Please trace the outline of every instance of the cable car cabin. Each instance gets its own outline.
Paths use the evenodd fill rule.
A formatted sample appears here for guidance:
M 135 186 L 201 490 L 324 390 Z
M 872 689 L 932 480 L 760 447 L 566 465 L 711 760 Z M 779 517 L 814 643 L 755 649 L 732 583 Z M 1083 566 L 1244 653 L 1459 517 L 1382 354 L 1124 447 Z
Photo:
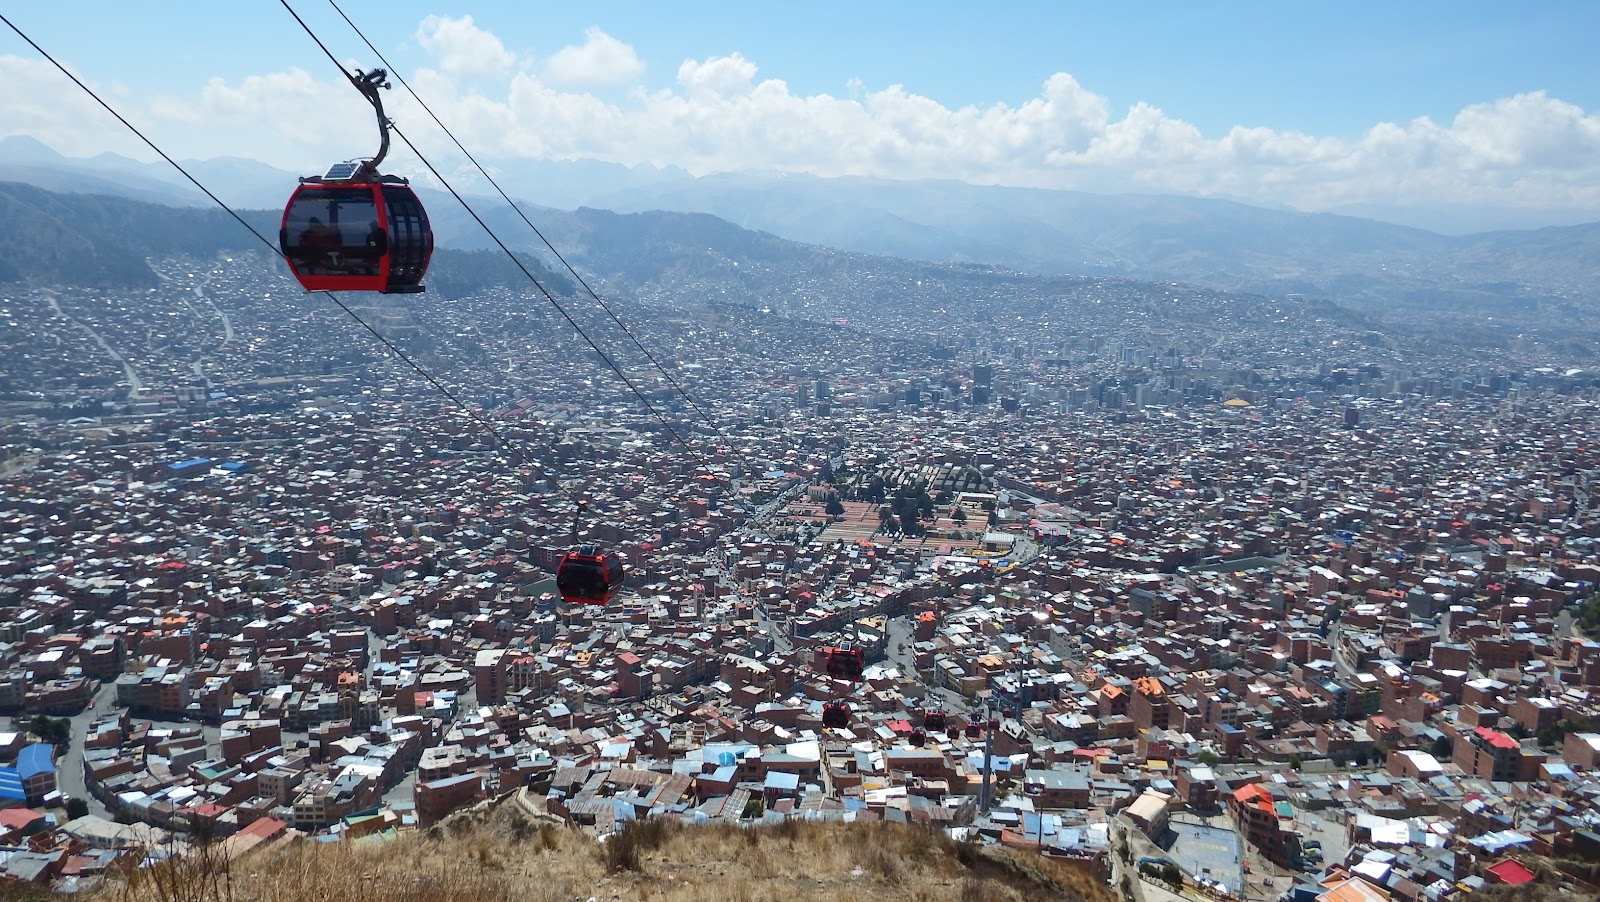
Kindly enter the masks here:
M 822 723 L 825 728 L 840 729 L 847 727 L 851 716 L 851 710 L 848 702 L 842 699 L 835 699 L 824 704 L 822 714 Z
M 978 724 L 970 721 L 965 727 L 964 733 L 967 738 L 977 738 L 981 733 L 982 727 Z
M 338 164 L 325 176 L 303 179 L 286 206 L 280 228 L 280 247 L 296 279 L 308 290 L 414 293 L 424 291 L 422 280 L 431 259 L 433 240 L 426 212 L 410 187 L 396 177 L 377 175 L 375 181 L 353 181 L 364 177 L 358 163 Z
M 927 735 L 925 731 L 921 729 L 913 729 L 909 735 L 909 744 L 914 747 L 921 747 L 925 746 L 927 739 Z
M 620 556 L 613 552 L 601 553 L 593 546 L 583 546 L 575 551 L 568 552 L 558 564 L 556 577 L 557 589 L 563 601 L 568 604 L 605 605 L 615 598 L 623 585 L 623 566 Z
M 925 713 L 923 720 L 923 728 L 930 732 L 942 730 L 946 727 L 946 716 L 941 710 L 933 710 Z
M 859 682 L 862 678 L 864 662 L 861 650 L 850 645 L 844 645 L 837 647 L 824 647 L 826 675 L 832 678 L 854 682 Z

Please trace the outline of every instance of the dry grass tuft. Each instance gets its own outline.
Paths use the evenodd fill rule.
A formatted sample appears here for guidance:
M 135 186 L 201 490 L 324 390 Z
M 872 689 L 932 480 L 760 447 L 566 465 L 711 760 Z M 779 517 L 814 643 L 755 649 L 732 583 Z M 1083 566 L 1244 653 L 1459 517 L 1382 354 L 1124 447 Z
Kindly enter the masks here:
M 629 902 L 867 902 L 888 897 L 911 902 L 1011 902 L 1047 898 L 1079 902 L 1110 902 L 1114 895 L 1094 879 L 1059 863 L 1002 849 L 953 842 L 938 831 L 890 824 L 849 824 L 788 821 L 746 829 L 724 823 L 694 828 L 669 819 L 632 821 L 603 844 L 576 832 L 528 819 L 514 804 L 449 821 L 439 829 L 376 844 L 303 842 L 227 865 L 198 855 L 190 864 L 177 864 L 161 879 L 138 872 L 95 893 L 87 902 L 357 902 L 584 902 L 592 896 Z
M 30 884 L 24 884 L 16 881 L 6 880 L 0 882 L 0 902 L 52 902 L 58 898 L 47 890 Z
M 642 855 L 660 848 L 672 837 L 683 830 L 680 821 L 664 818 L 648 818 L 626 822 L 621 830 L 611 835 L 602 848 L 602 857 L 608 873 L 624 871 L 641 871 Z

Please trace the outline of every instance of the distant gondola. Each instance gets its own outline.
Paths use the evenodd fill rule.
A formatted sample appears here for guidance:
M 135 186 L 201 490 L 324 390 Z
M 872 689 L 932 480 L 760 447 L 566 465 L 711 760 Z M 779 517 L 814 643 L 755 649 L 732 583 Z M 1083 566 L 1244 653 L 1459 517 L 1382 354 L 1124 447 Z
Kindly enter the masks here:
M 823 705 L 822 722 L 825 728 L 840 729 L 847 727 L 851 714 L 850 704 L 843 699 L 835 699 Z
M 825 673 L 831 678 L 855 682 L 859 682 L 863 677 L 864 661 L 861 649 L 848 641 L 836 647 L 826 645 L 822 650 L 825 656 Z
M 557 589 L 563 602 L 570 604 L 605 605 L 617 596 L 623 586 L 623 566 L 620 556 L 614 552 L 601 552 L 593 546 L 583 546 L 564 555 L 558 564 L 556 576 Z

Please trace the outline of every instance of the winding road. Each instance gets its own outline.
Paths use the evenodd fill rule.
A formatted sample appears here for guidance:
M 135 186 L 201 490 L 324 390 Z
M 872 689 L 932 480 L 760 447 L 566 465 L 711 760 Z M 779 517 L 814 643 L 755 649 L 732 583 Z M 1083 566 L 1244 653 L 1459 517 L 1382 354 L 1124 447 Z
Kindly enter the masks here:
M 41 289 L 55 314 L 89 335 L 112 358 L 122 367 L 130 387 L 128 394 L 130 399 L 144 392 L 144 385 L 137 372 L 122 354 L 116 350 L 91 326 L 64 312 L 61 307 L 55 292 L 48 289 Z

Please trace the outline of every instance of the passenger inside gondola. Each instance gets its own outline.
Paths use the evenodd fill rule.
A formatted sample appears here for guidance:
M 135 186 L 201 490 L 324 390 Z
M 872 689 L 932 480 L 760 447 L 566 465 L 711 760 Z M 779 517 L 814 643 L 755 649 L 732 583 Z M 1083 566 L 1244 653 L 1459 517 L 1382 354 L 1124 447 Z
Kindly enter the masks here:
M 369 228 L 361 254 L 361 262 L 367 275 L 380 275 L 381 260 L 388 249 L 388 242 L 386 233 L 376 220 L 372 220 L 369 224 Z
M 309 219 L 308 227 L 299 234 L 297 258 L 304 261 L 308 271 L 319 271 L 327 269 L 331 261 L 330 254 L 339 251 L 341 247 L 339 232 L 326 224 L 318 217 L 314 216 Z

